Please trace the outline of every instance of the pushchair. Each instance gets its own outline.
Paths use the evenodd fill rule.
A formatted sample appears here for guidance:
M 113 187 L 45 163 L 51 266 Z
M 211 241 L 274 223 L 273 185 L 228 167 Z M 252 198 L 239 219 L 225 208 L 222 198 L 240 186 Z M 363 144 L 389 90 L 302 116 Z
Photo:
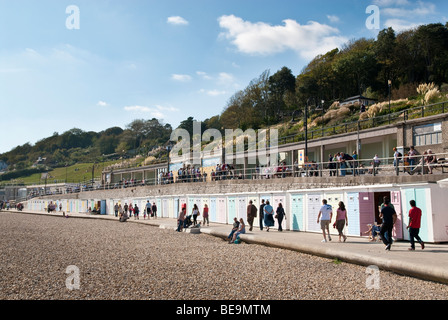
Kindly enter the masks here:
M 183 228 L 185 228 L 185 229 L 191 226 L 193 223 L 191 219 L 192 217 L 192 215 L 188 215 L 190 216 L 186 216 L 186 218 L 184 220 Z

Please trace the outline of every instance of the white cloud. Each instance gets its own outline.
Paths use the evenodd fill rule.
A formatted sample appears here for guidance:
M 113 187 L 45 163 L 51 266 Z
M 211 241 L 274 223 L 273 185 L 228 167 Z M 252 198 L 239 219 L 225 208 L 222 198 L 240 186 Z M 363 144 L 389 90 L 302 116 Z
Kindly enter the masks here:
M 125 105 L 124 110 L 128 112 L 132 112 L 140 114 L 142 113 L 149 114 L 149 116 L 155 118 L 159 119 L 163 119 L 167 118 L 166 114 L 164 113 L 166 112 L 170 113 L 179 112 L 180 110 L 172 106 L 168 106 L 156 105 L 153 107 L 135 105 L 133 106 L 126 106 Z
M 429 16 L 433 15 L 437 13 L 436 5 L 429 2 L 419 1 L 411 2 L 407 0 L 375 0 L 374 3 L 382 7 L 381 10 L 381 15 L 388 17 L 385 19 L 384 28 L 392 27 L 394 30 L 399 32 L 417 27 L 425 23 L 421 20 L 427 20 Z
M 374 0 L 373 3 L 374 4 L 380 6 L 399 6 L 408 5 L 411 3 L 407 0 Z
M 147 113 L 152 117 L 160 119 L 165 118 L 165 115 L 161 112 L 158 110 L 145 106 L 140 106 L 137 105 L 133 106 L 125 106 L 124 109 L 125 111 L 137 113 Z
M 188 75 L 180 74 L 173 74 L 171 78 L 176 81 L 184 82 L 188 82 L 192 80 L 192 77 Z
M 126 111 L 143 112 L 149 112 L 152 110 L 148 107 L 144 106 L 139 106 L 135 105 L 137 106 L 125 106 L 124 109 Z
M 436 12 L 436 7 L 433 3 L 428 3 L 418 2 L 418 6 L 414 8 L 408 8 L 410 7 L 405 8 L 401 7 L 390 8 L 392 7 L 382 9 L 381 12 L 382 14 L 393 17 L 398 17 L 409 18 L 411 19 L 416 16 L 424 16 L 428 15 L 433 14 Z
M 328 20 L 333 23 L 336 23 L 340 21 L 340 18 L 338 16 L 334 15 L 327 15 Z
M 223 90 L 218 90 L 216 89 L 212 90 L 208 90 L 202 89 L 198 91 L 201 93 L 203 93 L 210 96 L 215 97 L 213 96 L 218 96 L 227 94 L 227 92 Z
M 229 73 L 224 72 L 220 72 L 218 78 L 218 83 L 220 83 L 224 85 L 232 84 L 235 80 L 233 75 Z
M 187 25 L 190 23 L 187 20 L 182 17 L 178 16 L 172 16 L 167 18 L 167 23 L 174 25 Z
M 205 72 L 201 71 L 197 71 L 196 74 L 206 80 L 210 80 L 213 78 L 210 76 Z
M 400 19 L 389 19 L 385 21 L 384 25 L 386 28 L 390 27 L 394 29 L 394 31 L 399 32 L 412 29 L 424 24 L 425 23 L 415 23 Z
M 220 27 L 226 31 L 220 33 L 220 37 L 230 40 L 233 45 L 242 53 L 254 55 L 270 55 L 290 50 L 294 51 L 304 58 L 309 59 L 313 58 L 318 54 L 325 53 L 335 48 L 339 47 L 349 39 L 339 35 L 339 30 L 333 27 L 327 25 L 312 21 L 305 25 L 300 24 L 294 20 L 288 19 L 283 21 L 284 25 L 279 25 L 273 26 L 263 22 L 251 23 L 233 15 L 227 16 L 223 15 L 218 19 Z
M 181 111 L 179 109 L 171 106 L 165 106 L 157 105 L 155 106 L 158 110 L 162 111 L 177 112 Z
M 97 104 L 97 106 L 104 107 L 110 106 L 109 105 L 109 104 L 103 101 L 99 101 Z

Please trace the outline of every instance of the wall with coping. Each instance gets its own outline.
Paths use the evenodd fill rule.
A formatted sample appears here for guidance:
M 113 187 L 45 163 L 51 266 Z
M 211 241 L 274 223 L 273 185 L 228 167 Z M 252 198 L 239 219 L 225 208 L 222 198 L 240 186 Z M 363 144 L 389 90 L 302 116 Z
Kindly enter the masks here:
M 258 193 L 278 191 L 286 192 L 292 190 L 312 189 L 345 187 L 379 185 L 391 184 L 396 185 L 426 183 L 434 183 L 446 177 L 446 175 L 434 176 L 435 175 L 412 176 L 407 175 L 393 176 L 376 176 L 366 175 L 358 177 L 327 177 L 285 178 L 253 180 L 229 180 L 210 182 L 184 183 L 171 184 L 167 185 L 130 187 L 121 189 L 99 190 L 71 194 L 53 195 L 39 198 L 52 200 L 77 199 L 83 200 L 98 199 L 111 199 L 170 196 L 175 195 L 226 194 L 251 193 Z

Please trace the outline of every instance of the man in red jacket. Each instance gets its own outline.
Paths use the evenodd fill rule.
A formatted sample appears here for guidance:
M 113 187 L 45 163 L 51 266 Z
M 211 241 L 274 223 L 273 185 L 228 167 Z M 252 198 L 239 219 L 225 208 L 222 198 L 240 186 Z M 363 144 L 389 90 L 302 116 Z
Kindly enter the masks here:
M 422 211 L 417 206 L 416 208 L 416 204 L 415 200 L 411 200 L 410 203 L 411 207 L 412 207 L 409 212 L 409 222 L 407 228 L 409 231 L 410 236 L 411 248 L 408 249 L 411 250 L 415 250 L 415 242 L 414 237 L 420 244 L 422 249 L 424 249 L 424 243 L 419 236 L 419 232 L 421 225 L 421 221 Z

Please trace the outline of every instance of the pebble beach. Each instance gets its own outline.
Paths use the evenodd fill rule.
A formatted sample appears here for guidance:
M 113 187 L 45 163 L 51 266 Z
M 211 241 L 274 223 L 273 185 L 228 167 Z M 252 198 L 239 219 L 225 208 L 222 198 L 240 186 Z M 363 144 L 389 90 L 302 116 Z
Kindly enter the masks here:
M 156 228 L 146 225 L 113 221 L 93 220 L 17 214 L 3 211 L 0 215 L 0 258 L 0 300 L 197 300 L 379 300 L 383 299 L 406 300 L 448 300 L 448 285 L 421 280 L 384 271 L 380 272 L 379 290 L 366 287 L 366 267 L 359 266 L 282 249 L 272 248 L 254 244 L 229 244 L 225 240 L 204 234 L 178 233 L 172 230 Z M 75 266 L 79 271 L 79 288 L 69 289 L 65 283 L 70 274 L 65 272 L 69 266 Z

